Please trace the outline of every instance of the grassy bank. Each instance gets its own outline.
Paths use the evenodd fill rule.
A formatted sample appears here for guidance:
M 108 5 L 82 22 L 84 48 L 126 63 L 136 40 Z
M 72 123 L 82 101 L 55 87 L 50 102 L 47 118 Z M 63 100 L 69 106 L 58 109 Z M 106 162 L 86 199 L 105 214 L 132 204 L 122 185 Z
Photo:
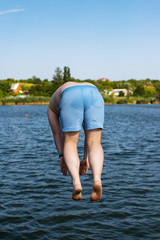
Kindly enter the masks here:
M 103 96 L 105 103 L 106 104 L 160 104 L 160 101 L 156 100 L 157 99 L 150 98 L 134 97 L 128 97 L 130 98 L 124 97 L 115 97 Z
M 28 97 L 22 98 L 18 97 L 12 98 L 1 98 L 0 101 L 0 105 L 45 105 L 49 104 L 50 98 L 51 97 L 33 96 L 32 97 Z M 105 104 L 160 104 L 160 101 L 158 101 L 152 98 L 132 97 L 129 98 L 125 97 L 119 97 L 115 98 L 107 96 L 103 96 Z
M 50 99 L 50 97 L 34 96 L 30 97 L 28 97 L 22 98 L 18 97 L 12 98 L 4 98 L 0 99 L 0 105 L 39 105 L 48 104 Z

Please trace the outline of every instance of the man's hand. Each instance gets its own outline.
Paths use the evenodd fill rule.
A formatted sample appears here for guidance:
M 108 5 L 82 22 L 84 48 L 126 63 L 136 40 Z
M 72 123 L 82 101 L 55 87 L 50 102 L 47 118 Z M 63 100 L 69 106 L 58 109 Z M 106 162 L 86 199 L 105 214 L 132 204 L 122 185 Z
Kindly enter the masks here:
M 61 172 L 64 174 L 62 175 L 67 175 L 68 174 L 68 170 L 64 160 L 64 159 L 63 155 L 61 158 L 60 156 L 60 164 Z
M 80 175 L 82 175 L 87 174 L 89 166 L 89 162 L 85 159 L 81 161 L 80 164 Z

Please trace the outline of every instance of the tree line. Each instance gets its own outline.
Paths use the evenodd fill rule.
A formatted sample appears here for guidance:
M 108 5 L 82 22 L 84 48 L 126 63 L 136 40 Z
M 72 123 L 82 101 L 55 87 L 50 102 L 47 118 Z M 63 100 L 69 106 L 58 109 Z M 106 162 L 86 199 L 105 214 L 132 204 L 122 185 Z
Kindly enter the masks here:
M 106 80 L 106 81 L 99 80 L 95 81 L 96 80 L 88 79 L 82 80 L 71 77 L 70 68 L 66 66 L 62 69 L 58 67 L 57 67 L 53 75 L 52 81 L 48 81 L 48 79 L 41 80 L 41 79 L 35 76 L 31 78 L 27 79 L 16 80 L 11 78 L 2 80 L 0 80 L 0 98 L 3 98 L 8 96 L 12 94 L 8 91 L 10 89 L 12 84 L 18 82 L 22 88 L 23 91 L 29 91 L 30 96 L 42 96 L 51 97 L 58 87 L 59 87 L 64 83 L 69 81 L 82 82 L 86 81 L 94 84 L 99 90 L 102 94 L 105 94 L 105 90 L 110 91 L 114 89 L 127 89 L 132 91 L 132 95 L 135 96 L 140 96 L 145 98 L 149 97 L 154 98 L 160 100 L 160 80 L 156 80 L 146 79 L 138 80 L 134 79 L 115 81 L 110 81 Z M 123 93 L 120 93 L 120 96 L 123 96 Z

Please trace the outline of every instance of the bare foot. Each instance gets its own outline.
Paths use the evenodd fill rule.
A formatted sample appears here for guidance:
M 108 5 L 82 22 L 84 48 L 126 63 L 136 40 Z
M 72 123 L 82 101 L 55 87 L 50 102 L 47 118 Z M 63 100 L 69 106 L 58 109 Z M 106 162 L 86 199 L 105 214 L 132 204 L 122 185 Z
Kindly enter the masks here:
M 97 180 L 93 182 L 93 189 L 91 194 L 90 201 L 95 202 L 99 201 L 101 199 L 102 195 L 102 186 L 101 181 Z
M 88 161 L 84 159 L 84 161 L 83 159 L 80 163 L 80 175 L 82 175 L 87 174 L 89 166 L 89 162 Z
M 82 188 L 80 184 L 76 184 L 74 187 L 74 189 L 72 195 L 72 199 L 76 201 L 82 200 L 82 195 L 81 191 L 82 193 Z

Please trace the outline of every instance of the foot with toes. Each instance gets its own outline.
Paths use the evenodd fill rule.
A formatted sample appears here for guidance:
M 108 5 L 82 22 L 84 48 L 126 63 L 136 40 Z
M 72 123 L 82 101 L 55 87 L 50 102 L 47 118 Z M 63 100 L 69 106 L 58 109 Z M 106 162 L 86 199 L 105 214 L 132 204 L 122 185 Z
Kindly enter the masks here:
M 74 189 L 72 195 L 72 199 L 76 201 L 82 200 L 82 188 L 80 184 L 76 184 L 74 187 Z
M 93 189 L 90 197 L 90 201 L 93 202 L 97 202 L 101 199 L 102 195 L 102 185 L 100 180 L 97 180 L 93 182 Z

